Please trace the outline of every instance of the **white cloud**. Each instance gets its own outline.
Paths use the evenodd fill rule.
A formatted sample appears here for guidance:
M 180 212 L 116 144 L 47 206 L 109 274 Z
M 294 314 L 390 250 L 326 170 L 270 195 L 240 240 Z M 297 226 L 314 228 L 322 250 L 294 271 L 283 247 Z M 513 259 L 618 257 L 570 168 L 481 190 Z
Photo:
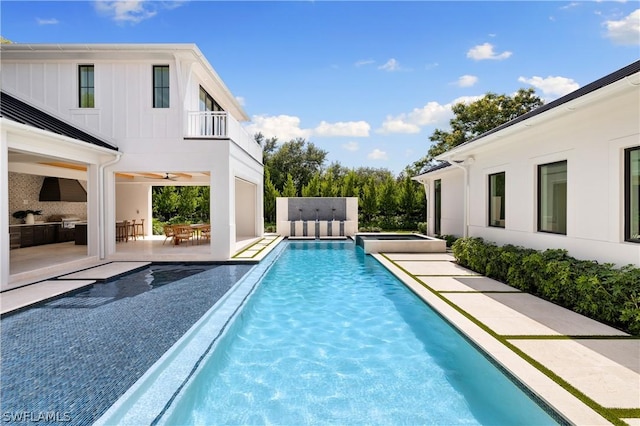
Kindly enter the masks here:
M 460 87 L 470 87 L 474 85 L 478 81 L 478 77 L 477 76 L 469 75 L 464 75 L 458 78 L 457 85 Z
M 398 71 L 400 70 L 400 66 L 397 60 L 393 58 L 391 58 L 384 64 L 377 68 L 383 70 L 388 71 Z
M 358 150 L 359 150 L 359 145 L 358 143 L 354 141 L 351 141 L 347 143 L 342 145 L 342 148 L 348 151 L 354 152 Z
M 611 39 L 614 43 L 624 45 L 640 45 L 640 9 L 637 9 L 632 12 L 626 17 L 618 21 L 610 20 L 606 21 L 603 25 L 605 25 L 607 30 L 606 36 Z
M 240 104 L 238 105 L 245 106 L 245 98 L 240 96 L 236 96 L 236 101 Z
M 388 160 L 388 156 L 386 152 L 377 148 L 370 152 L 367 156 L 367 158 L 371 160 Z
M 127 22 L 135 24 L 152 17 L 156 15 L 157 11 L 150 7 L 149 2 L 145 2 L 144 0 L 118 0 L 114 1 L 98 0 L 94 3 L 97 11 L 105 15 L 110 17 L 117 22 L 122 23 Z
M 368 60 L 361 60 L 357 61 L 354 65 L 357 67 L 365 66 L 366 65 L 370 65 L 375 63 L 375 61 L 371 59 L 366 59 Z
M 569 4 L 564 6 L 560 7 L 561 10 L 565 10 L 570 9 L 576 7 L 580 5 L 578 2 L 573 2 Z
M 38 25 L 55 25 L 59 23 L 59 21 L 55 18 L 46 19 L 36 18 Z
M 439 66 L 439 63 L 435 62 L 433 63 L 427 64 L 425 67 L 426 70 L 430 70 L 434 69 Z
M 383 123 L 382 128 L 378 129 L 376 133 L 381 133 L 385 134 L 396 133 L 412 134 L 419 133 L 421 129 L 417 124 L 409 123 L 406 119 L 406 114 L 401 115 L 396 117 L 388 116 Z
M 369 135 L 370 126 L 366 121 L 344 122 L 329 123 L 322 120 L 321 122 L 314 130 L 314 135 L 325 137 L 336 137 L 340 136 L 357 137 L 368 137 Z
M 127 23 L 136 24 L 144 20 L 151 18 L 157 14 L 159 9 L 171 10 L 181 6 L 187 2 L 183 0 L 167 1 L 135 0 L 96 0 L 94 4 L 95 9 L 100 13 L 111 18 L 118 23 Z
M 308 138 L 311 134 L 311 129 L 300 129 L 300 120 L 297 116 L 281 115 L 275 116 L 255 115 L 252 118 L 252 122 L 245 127 L 250 135 L 260 132 L 267 138 L 276 137 L 281 141 L 287 141 L 298 138 Z
M 384 134 L 395 133 L 401 133 L 412 134 L 419 133 L 422 126 L 433 124 L 448 120 L 451 115 L 451 109 L 449 104 L 445 105 L 441 105 L 436 102 L 430 102 L 421 108 L 415 108 L 409 113 L 405 113 L 395 116 L 387 116 L 381 128 L 376 131 Z
M 299 117 L 287 115 L 270 116 L 266 115 L 254 115 L 251 122 L 244 127 L 250 134 L 261 133 L 267 138 L 276 137 L 282 141 L 288 141 L 297 138 L 308 138 L 312 136 L 325 137 L 369 137 L 370 125 L 364 121 L 329 123 L 323 120 L 315 129 L 307 128 L 301 128 L 301 121 Z
M 467 57 L 476 60 L 501 60 L 509 58 L 513 54 L 509 50 L 498 54 L 494 52 L 494 46 L 489 43 L 484 43 L 484 44 L 476 46 L 470 49 L 467 53 Z
M 454 99 L 452 102 L 442 105 L 435 101 L 429 102 L 421 108 L 414 108 L 410 113 L 403 113 L 396 116 L 388 115 L 381 127 L 375 131 L 378 133 L 386 134 L 397 133 L 414 134 L 420 132 L 422 127 L 429 125 L 439 126 L 448 124 L 448 121 L 453 117 L 452 106 L 459 103 L 471 103 L 483 97 L 484 96 L 467 96 Z
M 530 77 L 532 78 L 519 77 L 517 81 L 529 84 L 542 91 L 544 95 L 549 95 L 553 97 L 559 97 L 569 93 L 578 89 L 580 85 L 572 79 L 558 76 L 549 76 L 545 78 L 537 76 Z

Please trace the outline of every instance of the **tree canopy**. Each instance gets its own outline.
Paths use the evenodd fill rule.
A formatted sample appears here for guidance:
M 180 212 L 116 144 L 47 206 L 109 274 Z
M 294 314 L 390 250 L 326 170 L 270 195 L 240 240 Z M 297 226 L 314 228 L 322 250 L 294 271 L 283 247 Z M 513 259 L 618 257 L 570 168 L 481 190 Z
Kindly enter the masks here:
M 437 156 L 463 143 L 481 135 L 528 112 L 541 106 L 545 103 L 536 95 L 533 88 L 525 89 L 520 88 L 513 96 L 495 94 L 490 92 L 480 99 L 470 103 L 456 103 L 452 108 L 454 116 L 450 121 L 450 130 L 436 129 L 428 139 L 433 143 L 429 149 L 427 155 L 408 167 L 413 174 L 417 174 Z
M 277 138 L 273 138 L 265 140 L 256 135 L 256 140 L 263 140 L 263 160 L 265 167 L 269 169 L 271 179 L 276 188 L 283 188 L 287 180 L 287 176 L 290 174 L 296 189 L 297 193 L 301 194 L 303 186 L 306 186 L 315 174 L 321 172 L 324 163 L 328 152 L 318 148 L 311 142 L 309 142 L 302 138 L 298 138 L 281 144 L 277 147 Z

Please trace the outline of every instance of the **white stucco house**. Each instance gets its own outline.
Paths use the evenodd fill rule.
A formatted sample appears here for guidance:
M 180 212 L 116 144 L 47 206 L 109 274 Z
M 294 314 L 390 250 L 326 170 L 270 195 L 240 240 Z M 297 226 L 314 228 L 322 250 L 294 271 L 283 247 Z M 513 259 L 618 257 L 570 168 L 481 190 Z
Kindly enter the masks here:
M 3 235 L 0 251 L 0 290 L 11 288 L 10 255 L 13 239 L 20 240 L 9 231 L 17 223 L 11 214 L 18 209 L 43 210 L 43 217 L 71 215 L 87 222 L 87 256 L 106 260 L 116 252 L 115 223 L 121 219 L 146 219 L 145 234 L 151 234 L 151 187 L 159 185 L 197 185 L 210 187 L 211 243 L 207 255 L 198 260 L 227 260 L 234 251 L 236 239 L 263 235 L 263 174 L 262 149 L 240 124 L 250 118 L 195 44 L 3 44 L 0 48 L 2 71 L 2 116 L 0 120 L 0 225 Z M 36 188 L 45 176 L 79 180 L 86 191 L 86 202 L 39 201 Z
M 576 258 L 606 262 L 640 265 L 640 60 L 446 152 L 436 158 L 442 162 L 413 178 L 422 183 L 426 191 L 428 231 L 429 235 L 447 235 L 481 237 L 501 245 L 512 244 L 540 250 L 551 248 L 565 249 Z

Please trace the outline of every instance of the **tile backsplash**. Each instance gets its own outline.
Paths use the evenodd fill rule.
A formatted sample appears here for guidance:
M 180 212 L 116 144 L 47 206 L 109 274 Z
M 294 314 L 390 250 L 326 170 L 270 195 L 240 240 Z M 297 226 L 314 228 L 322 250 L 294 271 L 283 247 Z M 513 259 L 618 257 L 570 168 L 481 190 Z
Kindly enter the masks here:
M 87 202 L 39 202 L 39 196 L 40 190 L 45 176 L 32 175 L 12 172 L 8 172 L 9 192 L 9 215 L 10 225 L 23 223 L 21 219 L 17 219 L 12 216 L 15 211 L 24 210 L 42 210 L 42 216 L 36 216 L 36 220 L 46 221 L 49 216 L 68 215 L 73 215 L 83 219 L 87 218 Z M 86 189 L 86 181 L 79 181 L 84 188 Z

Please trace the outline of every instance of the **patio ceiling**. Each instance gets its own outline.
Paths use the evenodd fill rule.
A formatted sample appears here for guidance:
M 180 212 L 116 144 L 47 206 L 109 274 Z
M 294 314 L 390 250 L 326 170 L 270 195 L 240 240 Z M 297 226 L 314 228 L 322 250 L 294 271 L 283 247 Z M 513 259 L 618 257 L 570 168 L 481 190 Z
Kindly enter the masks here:
M 154 185 L 172 185 L 197 184 L 208 185 L 210 180 L 210 172 L 181 171 L 129 171 L 115 173 L 117 183 L 150 183 Z M 48 170 L 52 176 L 59 176 L 61 173 L 74 171 L 79 172 L 87 172 L 87 166 L 81 163 L 66 161 L 61 161 L 57 159 L 11 151 L 9 153 L 9 163 L 18 163 L 42 166 L 42 173 L 46 175 Z

